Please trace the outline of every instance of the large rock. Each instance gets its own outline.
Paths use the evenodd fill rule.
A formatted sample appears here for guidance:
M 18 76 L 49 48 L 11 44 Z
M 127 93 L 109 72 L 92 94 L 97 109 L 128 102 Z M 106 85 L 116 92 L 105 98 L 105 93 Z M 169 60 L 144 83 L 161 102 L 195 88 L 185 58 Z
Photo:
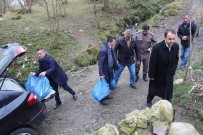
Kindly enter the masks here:
M 167 133 L 168 126 L 169 128 L 170 126 L 170 130 L 168 135 L 199 135 L 199 134 L 192 125 L 185 123 L 176 122 L 172 123 L 171 128 L 170 125 L 173 119 L 173 111 L 172 104 L 166 100 L 160 100 L 151 107 L 153 108 L 148 108 L 141 110 L 136 110 L 126 115 L 126 118 L 121 121 L 118 125 L 118 129 L 114 126 L 110 124 L 107 124 L 96 132 L 95 135 L 120 135 L 118 134 L 125 135 L 152 135 L 152 128 L 154 133 L 162 134 L 162 135 Z
M 194 126 L 191 125 L 191 124 L 180 122 L 173 122 L 171 125 L 170 129 L 169 130 L 169 134 L 167 135 L 199 135 L 199 134 L 194 127 Z
M 151 109 L 152 109 L 152 113 L 153 111 L 155 115 L 156 114 L 159 113 L 158 117 L 159 117 L 164 121 L 167 123 L 171 122 L 173 118 L 173 109 L 172 105 L 169 101 L 165 100 L 161 100 L 159 101 L 153 105 Z
M 119 132 L 123 134 L 128 135 L 135 133 L 140 129 L 146 129 L 151 128 L 155 125 L 160 125 L 165 126 L 169 125 L 173 118 L 173 111 L 172 104 L 166 100 L 163 100 L 159 101 L 152 106 L 152 108 L 148 108 L 141 110 L 136 110 L 126 115 L 126 118 L 120 122 L 118 128 Z
M 99 129 L 95 134 L 96 135 L 119 135 L 119 133 L 117 129 L 114 125 L 109 124 L 105 124 L 105 126 Z

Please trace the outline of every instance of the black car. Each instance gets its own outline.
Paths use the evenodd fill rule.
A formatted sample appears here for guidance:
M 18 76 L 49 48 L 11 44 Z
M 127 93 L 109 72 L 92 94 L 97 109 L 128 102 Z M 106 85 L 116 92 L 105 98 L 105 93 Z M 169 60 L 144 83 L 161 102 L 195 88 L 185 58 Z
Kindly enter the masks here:
M 20 45 L 16 43 L 11 43 L 13 44 L 7 44 L 1 47 L 0 48 L 0 135 L 37 135 L 37 133 L 35 129 L 40 126 L 45 117 L 47 111 L 44 103 L 38 100 L 34 94 L 29 92 L 25 90 L 23 86 L 19 84 L 19 82 L 14 79 L 7 77 L 4 74 L 8 67 L 16 57 L 18 57 L 26 53 L 25 49 Z

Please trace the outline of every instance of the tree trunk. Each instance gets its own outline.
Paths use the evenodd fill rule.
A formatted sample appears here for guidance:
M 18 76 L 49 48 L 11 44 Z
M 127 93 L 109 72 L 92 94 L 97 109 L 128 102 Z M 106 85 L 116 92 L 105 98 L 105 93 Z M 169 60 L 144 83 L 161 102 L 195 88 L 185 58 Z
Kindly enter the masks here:
M 103 2 L 104 8 L 103 6 L 104 11 L 108 11 L 109 9 L 109 0 L 103 0 Z

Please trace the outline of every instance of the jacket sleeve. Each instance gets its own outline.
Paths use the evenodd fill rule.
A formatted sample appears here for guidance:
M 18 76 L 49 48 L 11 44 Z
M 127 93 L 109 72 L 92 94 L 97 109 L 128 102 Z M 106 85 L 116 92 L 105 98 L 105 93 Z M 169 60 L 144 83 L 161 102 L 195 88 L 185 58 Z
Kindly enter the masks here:
M 39 71 L 38 69 L 35 73 L 35 76 L 39 76 L 39 75 L 42 71 L 41 65 L 39 61 Z
M 157 49 L 155 45 L 152 49 L 151 56 L 150 55 L 149 69 L 149 78 L 155 78 L 156 74 L 157 59 Z
M 98 59 L 99 75 L 100 76 L 104 76 L 104 66 L 103 66 L 106 58 L 107 56 L 106 51 L 105 50 L 101 48 L 99 52 Z M 108 68 L 108 67 L 107 66 L 107 68 Z
M 135 44 L 134 48 L 135 46 L 134 50 L 135 48 L 136 57 L 137 61 L 141 61 L 141 47 L 138 46 L 137 42 L 135 42 Z
M 191 34 L 192 32 L 192 38 L 194 38 L 197 28 L 197 26 L 194 22 L 192 25 Z M 197 35 L 195 36 L 198 36 L 198 32 Z
M 47 61 L 50 68 L 46 70 L 46 74 L 49 75 L 55 71 L 56 69 L 55 60 L 53 58 L 49 58 Z
M 154 34 L 151 39 L 152 45 L 152 46 L 156 44 L 157 42 L 154 37 Z
M 183 37 L 181 30 L 181 24 L 178 29 L 177 34 L 180 39 L 182 39 L 182 35 Z
M 113 49 L 114 49 L 114 53 L 117 60 L 118 58 L 118 52 L 120 44 L 120 41 L 117 41 Z
M 176 47 L 177 45 L 177 50 L 178 52 L 176 56 L 176 69 L 177 69 L 179 58 L 179 45 L 177 43 Z

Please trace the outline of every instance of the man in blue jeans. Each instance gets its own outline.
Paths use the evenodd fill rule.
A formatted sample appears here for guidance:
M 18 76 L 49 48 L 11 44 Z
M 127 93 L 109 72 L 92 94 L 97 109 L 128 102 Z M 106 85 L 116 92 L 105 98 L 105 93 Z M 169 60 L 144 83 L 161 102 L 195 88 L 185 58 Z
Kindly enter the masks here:
M 117 85 L 119 78 L 125 67 L 127 66 L 129 70 L 130 76 L 130 87 L 136 89 L 135 80 L 136 80 L 135 71 L 135 55 L 136 53 L 137 63 L 138 64 L 139 64 L 141 59 L 141 53 L 140 49 L 136 44 L 136 42 L 134 38 L 132 38 L 132 36 L 133 34 L 131 29 L 126 29 L 124 33 L 124 36 L 119 39 L 116 44 L 114 48 L 114 51 L 116 55 L 116 57 L 118 61 L 119 69 L 115 71 L 115 73 L 114 77 L 116 85 Z
M 177 34 L 181 41 L 181 61 L 182 59 L 180 67 L 181 68 L 183 69 L 186 68 L 187 63 L 190 56 L 190 40 L 194 40 L 192 39 L 194 38 L 197 27 L 197 26 L 194 21 L 191 21 L 189 16 L 188 14 L 184 14 L 182 17 L 183 21 L 184 22 L 180 25 L 179 26 Z M 190 29 L 191 29 L 191 33 L 190 34 Z M 191 25 L 191 28 L 190 27 Z

